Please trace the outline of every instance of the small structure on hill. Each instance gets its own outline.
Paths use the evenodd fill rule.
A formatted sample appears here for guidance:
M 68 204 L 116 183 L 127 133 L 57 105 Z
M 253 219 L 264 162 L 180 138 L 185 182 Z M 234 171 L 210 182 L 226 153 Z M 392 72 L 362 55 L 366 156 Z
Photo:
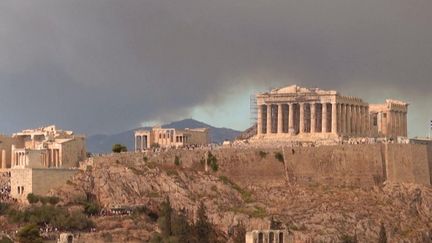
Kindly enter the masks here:
M 78 242 L 77 236 L 76 238 L 75 235 L 71 233 L 61 233 L 58 240 L 57 239 L 57 243 L 73 243 Z
M 408 104 L 401 101 L 391 100 L 387 100 L 382 104 L 368 104 L 360 98 L 342 95 L 336 91 L 327 91 L 316 88 L 311 89 L 293 85 L 291 86 L 270 90 L 270 92 L 260 93 L 256 95 L 257 108 L 257 132 L 256 139 L 285 140 L 313 141 L 321 139 L 337 139 L 343 137 L 347 138 L 354 137 L 385 137 L 395 139 L 400 136 L 407 137 L 407 120 Z
M 289 243 L 293 242 L 289 234 L 286 230 L 253 230 L 255 231 L 247 232 L 246 235 L 246 243 Z
M 197 145 L 208 145 L 210 141 L 209 140 L 209 133 L 208 128 L 198 128 L 192 129 L 188 128 L 180 130 L 181 129 L 167 128 L 155 127 L 150 130 L 139 130 L 135 131 L 135 151 L 140 152 L 144 151 L 151 148 L 153 146 L 158 146 L 163 148 L 178 147 Z

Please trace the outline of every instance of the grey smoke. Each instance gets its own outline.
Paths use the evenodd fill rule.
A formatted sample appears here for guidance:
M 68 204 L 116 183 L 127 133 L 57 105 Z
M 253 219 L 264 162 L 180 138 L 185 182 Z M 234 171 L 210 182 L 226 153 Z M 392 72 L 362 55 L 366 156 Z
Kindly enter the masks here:
M 118 131 L 137 126 L 145 120 L 167 120 L 187 117 L 195 106 L 218 106 L 225 99 L 234 99 L 231 94 L 244 92 L 246 86 L 262 89 L 295 83 L 308 86 L 339 90 L 344 93 L 362 97 L 371 102 L 380 102 L 390 97 L 411 102 L 410 127 L 411 136 L 425 133 L 427 124 L 431 117 L 432 63 L 432 1 L 380 0 L 328 0 L 324 1 L 308 0 L 235 0 L 204 1 L 200 0 L 124 0 L 120 1 L 102 0 L 41 0 L 37 1 L 5 0 L 0 2 L 0 112 L 3 117 L 0 121 L 0 131 L 10 132 L 23 128 L 55 122 L 63 127 L 90 133 Z

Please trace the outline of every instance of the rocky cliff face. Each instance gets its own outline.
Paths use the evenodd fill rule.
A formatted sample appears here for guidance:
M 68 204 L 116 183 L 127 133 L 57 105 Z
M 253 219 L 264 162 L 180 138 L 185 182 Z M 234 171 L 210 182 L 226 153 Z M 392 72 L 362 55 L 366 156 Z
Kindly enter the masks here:
M 124 155 L 100 157 L 92 161 L 92 169 L 77 175 L 71 183 L 58 192 L 68 202 L 88 191 L 95 195 L 100 203 L 106 207 L 145 205 L 156 212 L 161 201 L 168 196 L 176 209 L 186 208 L 192 221 L 199 202 L 203 201 L 208 209 L 209 217 L 222 232 L 228 233 L 231 227 L 241 221 L 245 223 L 248 229 L 267 229 L 271 218 L 281 221 L 283 227 L 291 231 L 297 242 L 314 241 L 337 242 L 344 237 L 356 237 L 361 242 L 372 242 L 378 240 L 382 223 L 385 227 L 387 238 L 392 242 L 427 242 L 431 240 L 432 219 L 432 191 L 430 187 L 413 184 L 385 184 L 379 187 L 365 188 L 311 185 L 307 186 L 266 185 L 254 184 L 248 187 L 244 175 L 236 178 L 243 178 L 239 184 L 247 186 L 242 187 L 221 174 L 206 173 L 199 164 L 185 168 L 174 165 L 173 161 L 168 161 L 155 163 L 141 155 Z M 156 224 L 150 225 L 150 229 L 156 230 Z M 110 224 L 101 219 L 102 225 Z M 241 174 L 241 169 L 235 172 Z

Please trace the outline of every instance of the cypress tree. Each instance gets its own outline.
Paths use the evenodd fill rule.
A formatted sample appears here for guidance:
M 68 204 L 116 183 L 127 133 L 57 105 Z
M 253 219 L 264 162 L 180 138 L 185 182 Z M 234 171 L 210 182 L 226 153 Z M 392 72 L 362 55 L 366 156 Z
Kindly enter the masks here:
M 196 231 L 196 234 L 198 242 L 203 243 L 210 243 L 211 226 L 208 220 L 208 218 L 206 214 L 206 210 L 205 205 L 201 202 L 197 212 L 197 219 L 195 227 Z
M 381 223 L 381 227 L 380 230 L 378 243 L 387 243 L 387 239 L 386 230 L 383 223 Z
M 172 216 L 173 210 L 168 197 L 161 205 L 161 216 L 158 220 L 159 228 L 160 226 L 162 236 L 165 238 L 167 238 L 172 235 L 172 230 L 171 226 Z

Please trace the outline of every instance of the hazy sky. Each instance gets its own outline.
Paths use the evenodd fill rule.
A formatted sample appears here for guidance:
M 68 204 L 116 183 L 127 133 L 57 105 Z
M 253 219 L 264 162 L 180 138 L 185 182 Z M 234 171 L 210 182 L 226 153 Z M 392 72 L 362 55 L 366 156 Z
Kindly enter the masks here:
M 421 135 L 427 133 L 428 120 L 432 120 L 432 0 L 211 0 L 40 0 L 36 1 L 1 0 L 0 8 L 0 131 L 7 134 L 20 129 L 55 123 L 62 127 L 90 134 L 115 132 L 148 124 L 192 117 L 215 125 L 243 129 L 249 126 L 249 96 L 254 92 L 294 84 L 338 90 L 345 94 L 358 96 L 369 102 L 383 102 L 386 97 L 404 100 L 410 102 L 409 127 L 410 135 Z

